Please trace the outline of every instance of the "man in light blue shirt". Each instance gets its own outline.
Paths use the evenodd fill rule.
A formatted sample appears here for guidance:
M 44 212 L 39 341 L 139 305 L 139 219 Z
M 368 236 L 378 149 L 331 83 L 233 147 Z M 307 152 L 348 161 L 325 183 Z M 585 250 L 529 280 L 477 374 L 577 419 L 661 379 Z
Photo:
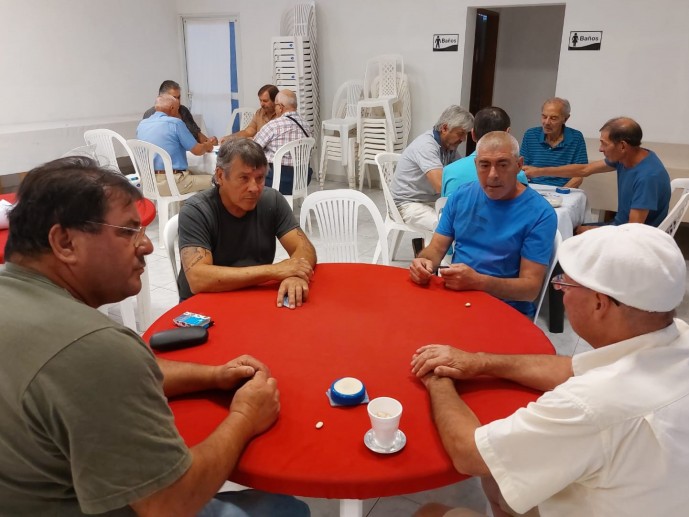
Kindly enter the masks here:
M 171 158 L 175 181 L 180 194 L 184 194 L 204 190 L 210 187 L 212 175 L 193 175 L 189 173 L 186 152 L 189 151 L 193 154 L 199 156 L 213 151 L 213 144 L 210 140 L 199 144 L 179 116 L 180 102 L 170 94 L 162 94 L 156 100 L 155 113 L 148 118 L 142 120 L 137 127 L 137 139 L 155 144 L 167 151 Z M 154 164 L 159 191 L 161 195 L 170 195 L 170 190 L 167 184 L 163 162 L 161 156 L 155 156 Z
M 475 162 L 476 158 L 476 150 L 465 158 L 460 159 L 445 166 L 443 170 L 442 181 L 441 197 L 447 197 L 463 184 L 472 182 L 478 179 Z M 504 131 L 509 133 L 511 123 L 509 115 L 502 109 L 498 107 L 488 107 L 480 110 L 476 115 L 474 121 L 474 126 L 471 132 L 472 138 L 476 142 L 487 133 L 494 131 Z M 528 180 L 524 172 L 520 171 L 517 178 L 522 184 L 528 185 Z

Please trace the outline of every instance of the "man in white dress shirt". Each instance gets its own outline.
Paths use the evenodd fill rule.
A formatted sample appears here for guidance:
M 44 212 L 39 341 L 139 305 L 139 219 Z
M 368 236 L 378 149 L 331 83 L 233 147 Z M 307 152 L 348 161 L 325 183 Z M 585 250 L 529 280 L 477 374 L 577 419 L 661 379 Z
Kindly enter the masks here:
M 470 354 L 448 346 L 430 345 L 419 348 L 412 361 L 412 370 L 428 388 L 435 422 L 445 448 L 459 472 L 483 477 L 484 488 L 495 516 L 529 514 L 545 516 L 612 516 L 687 515 L 689 496 L 683 481 L 689 476 L 689 325 L 673 317 L 685 293 L 686 263 L 679 248 L 669 235 L 646 224 L 612 225 L 566 240 L 559 249 L 558 258 L 565 273 L 553 279 L 554 286 L 564 292 L 564 304 L 573 330 L 594 348 L 571 358 L 563 356 Z M 504 419 L 482 425 L 457 393 L 454 381 L 485 375 L 503 378 L 546 392 L 535 402 Z M 476 513 L 434 504 L 421 508 L 418 516 L 468 516 Z

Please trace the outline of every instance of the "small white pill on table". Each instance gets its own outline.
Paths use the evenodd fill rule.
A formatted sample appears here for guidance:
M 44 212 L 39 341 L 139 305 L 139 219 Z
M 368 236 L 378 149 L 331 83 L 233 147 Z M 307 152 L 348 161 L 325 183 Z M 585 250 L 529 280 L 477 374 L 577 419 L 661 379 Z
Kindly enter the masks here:
M 471 303 L 467 302 L 466 304 L 465 302 L 465 307 L 471 307 Z
M 317 429 L 321 429 L 323 427 L 324 423 L 322 421 L 318 421 L 320 422 L 317 422 L 315 426 Z

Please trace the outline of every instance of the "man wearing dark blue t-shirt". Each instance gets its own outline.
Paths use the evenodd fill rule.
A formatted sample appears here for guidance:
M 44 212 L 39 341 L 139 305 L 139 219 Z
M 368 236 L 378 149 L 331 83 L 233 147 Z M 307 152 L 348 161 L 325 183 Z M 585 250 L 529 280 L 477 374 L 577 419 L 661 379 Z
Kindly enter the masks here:
M 533 302 L 540 291 L 552 253 L 553 243 L 557 228 L 557 217 L 553 208 L 540 194 L 518 182 L 517 177 L 523 163 L 517 141 L 506 132 L 496 131 L 485 135 L 478 141 L 476 164 L 479 181 L 463 185 L 450 196 L 431 241 L 410 265 L 410 278 L 420 285 L 426 285 L 452 243 L 455 243 L 452 265 L 441 273 L 446 287 L 455 290 L 481 290 L 501 299 L 528 316 L 533 316 L 535 309 Z
M 594 174 L 617 170 L 618 202 L 618 211 L 612 224 L 617 225 L 628 223 L 642 223 L 657 227 L 667 215 L 671 193 L 671 188 L 669 174 L 656 154 L 652 151 L 641 147 L 642 133 L 640 125 L 631 118 L 617 117 L 606 122 L 600 130 L 600 150 L 604 155 L 604 159 L 589 164 L 539 168 L 529 167 L 524 168 L 529 177 L 546 175 L 564 177 L 584 177 Z M 585 224 L 577 228 L 576 234 L 601 226 L 594 224 Z

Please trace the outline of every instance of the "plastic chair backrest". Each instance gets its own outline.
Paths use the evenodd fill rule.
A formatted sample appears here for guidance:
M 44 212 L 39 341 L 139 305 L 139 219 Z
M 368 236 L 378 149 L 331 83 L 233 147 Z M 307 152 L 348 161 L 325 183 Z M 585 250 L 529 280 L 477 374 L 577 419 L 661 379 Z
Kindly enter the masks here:
M 398 93 L 397 72 L 404 74 L 404 63 L 401 55 L 393 54 L 377 56 L 367 61 L 365 73 L 364 86 L 364 98 L 391 97 L 397 97 Z M 379 83 L 375 89 L 373 86 L 373 80 L 380 75 Z
M 225 133 L 227 136 L 235 132 L 243 130 L 249 125 L 256 111 L 251 108 L 245 108 L 239 107 L 232 111 Z M 235 125 L 238 121 L 238 129 L 235 130 Z
M 398 223 L 405 224 L 394 201 L 389 188 L 393 178 L 397 164 L 402 155 L 395 153 L 380 153 L 375 156 L 375 161 L 379 171 L 381 184 L 384 194 L 388 215 L 392 220 Z
M 164 241 L 165 245 L 174 275 L 175 285 L 177 281 L 179 272 L 175 252 L 175 244 L 178 239 L 178 214 L 176 214 L 169 219 L 164 228 Z
M 346 118 L 356 118 L 357 114 L 357 102 L 363 98 L 363 83 L 359 80 L 348 80 L 339 87 L 335 94 L 332 107 L 331 118 L 339 119 Z
M 90 145 L 80 146 L 70 150 L 63 154 L 61 158 L 73 156 L 83 156 L 95 159 L 97 162 L 98 160 L 96 153 L 96 147 L 95 143 Z
M 658 228 L 664 231 L 673 237 L 676 233 L 689 207 L 689 178 L 679 178 L 672 180 L 671 184 L 673 192 L 676 190 L 682 190 L 680 198 L 673 208 L 669 212 L 665 219 L 660 224 Z
M 300 222 L 301 228 L 305 228 L 310 212 L 314 212 L 320 235 L 319 248 L 319 262 L 358 262 L 358 226 L 359 210 L 362 206 L 369 211 L 377 230 L 379 242 L 382 248 L 382 261 L 383 265 L 389 265 L 389 253 L 384 222 L 378 209 L 372 200 L 360 191 L 352 189 L 321 190 L 307 196 L 301 207 Z
M 277 150 L 273 159 L 273 188 L 278 189 L 281 177 L 282 159 L 287 153 L 291 154 L 294 172 L 292 197 L 298 197 L 305 198 L 307 194 L 308 170 L 311 156 L 311 152 L 315 144 L 315 139 L 311 138 L 300 138 L 284 145 Z
M 137 168 L 142 184 L 144 196 L 150 199 L 158 199 L 162 197 L 159 192 L 155 175 L 154 159 L 156 155 L 159 155 L 163 161 L 168 185 L 172 197 L 179 197 L 180 195 L 174 176 L 171 159 L 169 153 L 163 149 L 151 143 L 139 140 L 131 139 L 127 143 L 133 155 L 133 159 Z
M 545 295 L 550 284 L 550 279 L 557 263 L 557 251 L 563 240 L 559 230 L 557 230 L 554 241 L 551 257 L 544 281 L 536 301 L 536 310 L 534 314 L 533 321 L 536 321 L 542 305 Z
M 95 129 L 85 131 L 84 135 L 84 139 L 87 145 L 95 145 L 95 149 L 96 159 L 102 167 L 108 167 L 113 168 L 121 172 L 118 165 L 113 140 L 117 140 L 122 146 L 132 160 L 135 170 L 138 174 L 137 166 L 132 155 L 131 151 L 125 139 L 116 132 L 108 129 Z

